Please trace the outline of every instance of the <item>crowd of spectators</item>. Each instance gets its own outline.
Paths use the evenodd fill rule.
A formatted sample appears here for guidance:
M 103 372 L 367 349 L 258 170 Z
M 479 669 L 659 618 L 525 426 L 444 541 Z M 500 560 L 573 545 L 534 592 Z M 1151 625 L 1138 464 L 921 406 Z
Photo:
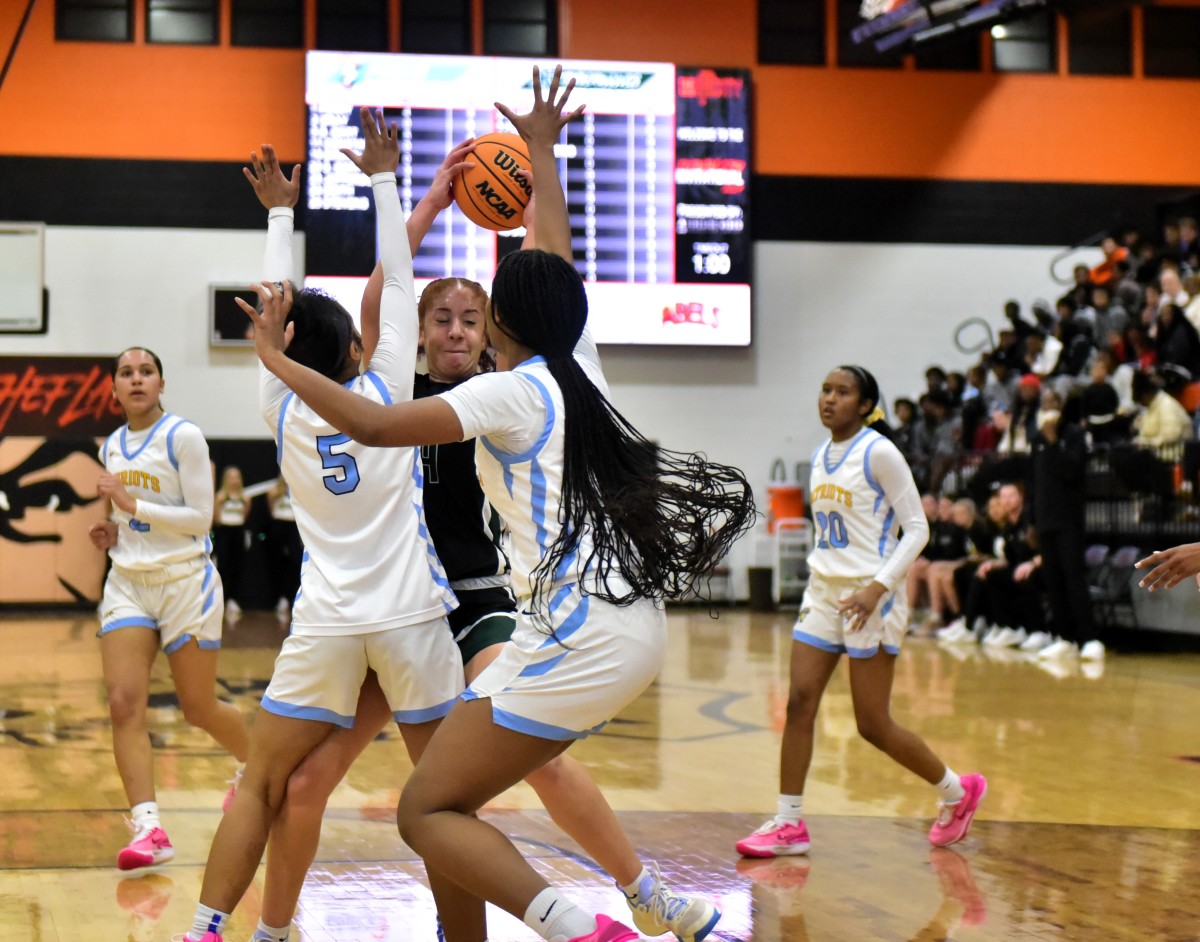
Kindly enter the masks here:
M 1168 223 L 1156 243 L 1131 230 L 1102 240 L 1103 261 L 1094 266 L 1076 265 L 1073 284 L 1056 302 L 1034 301 L 1027 312 L 1010 300 L 994 348 L 959 372 L 931 365 L 919 396 L 898 398 L 893 405 L 894 436 L 927 500 L 932 535 L 926 554 L 909 575 L 909 592 L 916 628 L 935 630 L 946 643 L 979 642 L 992 649 L 1018 647 L 1052 664 L 1072 655 L 1099 662 L 1106 652 L 1093 623 L 1085 570 L 1085 474 L 1090 455 L 1102 451 L 1112 473 L 1147 517 L 1196 512 L 1187 498 L 1200 466 L 1184 443 L 1197 437 L 1200 413 L 1200 240 L 1194 218 Z

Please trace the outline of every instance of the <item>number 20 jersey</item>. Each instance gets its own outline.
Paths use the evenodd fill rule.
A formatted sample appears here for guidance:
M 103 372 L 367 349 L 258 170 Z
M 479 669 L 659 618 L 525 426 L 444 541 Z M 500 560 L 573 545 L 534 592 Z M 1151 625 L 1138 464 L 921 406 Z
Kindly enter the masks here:
M 896 446 L 877 432 L 865 429 L 845 445 L 839 459 L 830 454 L 831 441 L 826 441 L 814 455 L 810 480 L 810 495 L 814 524 L 813 548 L 808 558 L 810 570 L 827 578 L 848 579 L 874 577 L 897 544 L 899 525 L 895 508 L 871 470 L 873 457 L 877 462 L 881 451 L 896 451 Z

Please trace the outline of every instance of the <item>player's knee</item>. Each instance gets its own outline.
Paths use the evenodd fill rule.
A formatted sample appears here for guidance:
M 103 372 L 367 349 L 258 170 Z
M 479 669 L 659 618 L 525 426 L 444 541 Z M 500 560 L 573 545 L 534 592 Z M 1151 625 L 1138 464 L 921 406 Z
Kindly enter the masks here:
M 317 809 L 317 814 L 322 814 L 329 797 L 338 782 L 329 775 L 324 773 L 317 763 L 304 762 L 291 773 L 286 784 L 286 800 L 292 809 Z
M 111 723 L 115 726 L 125 726 L 143 723 L 147 706 L 144 691 L 117 686 L 108 690 L 107 700 Z
M 206 731 L 210 729 L 216 720 L 218 705 L 215 698 L 202 698 L 180 697 L 180 706 L 185 722 L 192 726 Z
M 857 729 L 860 736 L 871 745 L 882 750 L 886 750 L 889 735 L 893 724 L 888 716 L 857 717 Z
M 787 722 L 791 724 L 812 724 L 815 720 L 820 700 L 820 696 L 805 690 L 792 689 L 789 694 L 786 710 Z

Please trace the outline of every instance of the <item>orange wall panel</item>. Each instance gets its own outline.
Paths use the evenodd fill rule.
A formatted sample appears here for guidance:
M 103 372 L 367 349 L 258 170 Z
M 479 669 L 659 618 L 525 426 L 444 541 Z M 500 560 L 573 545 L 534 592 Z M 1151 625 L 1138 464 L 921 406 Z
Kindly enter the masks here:
M 650 59 L 753 69 L 755 88 L 755 171 L 763 174 L 1022 181 L 1195 185 L 1200 175 L 1187 135 L 1187 115 L 1200 113 L 1200 82 L 1179 80 L 756 66 L 756 3 L 713 0 L 611 0 L 601 3 L 562 0 L 563 54 L 577 58 Z M 303 50 L 54 42 L 52 2 L 38 3 L 0 94 L 0 154 L 238 161 L 263 142 L 274 143 L 286 163 L 304 159 Z M 0 5 L 0 53 L 10 46 L 25 3 Z

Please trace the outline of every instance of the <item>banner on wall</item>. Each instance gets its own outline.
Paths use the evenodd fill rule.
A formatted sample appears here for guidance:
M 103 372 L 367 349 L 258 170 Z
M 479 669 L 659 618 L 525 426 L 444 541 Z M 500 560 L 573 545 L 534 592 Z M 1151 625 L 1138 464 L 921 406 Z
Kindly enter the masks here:
M 96 480 L 103 469 L 97 458 L 98 442 L 123 423 L 123 412 L 112 395 L 111 357 L 87 356 L 28 357 L 0 357 L 0 605 L 43 604 L 96 604 L 102 585 L 105 557 L 89 543 L 88 528 L 103 516 L 104 508 L 96 493 Z
M 0 357 L 0 437 L 15 436 L 58 438 L 94 438 L 106 436 L 123 423 L 123 412 L 112 394 L 111 368 L 112 357 L 83 356 L 24 357 Z

